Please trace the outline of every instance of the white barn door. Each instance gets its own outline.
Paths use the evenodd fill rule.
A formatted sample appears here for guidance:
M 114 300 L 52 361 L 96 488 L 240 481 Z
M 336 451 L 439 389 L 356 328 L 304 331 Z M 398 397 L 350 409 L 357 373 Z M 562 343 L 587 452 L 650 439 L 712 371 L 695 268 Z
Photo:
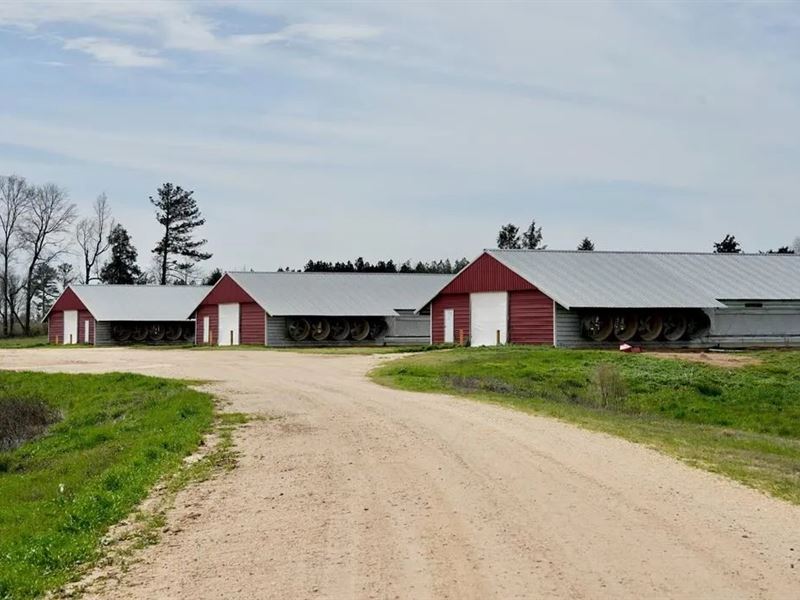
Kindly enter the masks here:
M 498 330 L 499 332 L 499 344 L 505 344 L 507 340 L 508 306 L 508 292 L 490 292 L 486 293 L 470 293 L 470 327 L 471 331 L 470 342 L 472 346 L 492 346 L 498 344 Z
M 444 343 L 454 343 L 454 309 L 444 309 Z
M 63 344 L 78 344 L 79 341 L 78 336 L 78 310 L 63 311 L 63 323 L 64 327 L 63 336 Z
M 239 345 L 240 321 L 240 306 L 238 303 L 218 304 L 219 314 L 219 335 L 218 345 L 222 346 Z

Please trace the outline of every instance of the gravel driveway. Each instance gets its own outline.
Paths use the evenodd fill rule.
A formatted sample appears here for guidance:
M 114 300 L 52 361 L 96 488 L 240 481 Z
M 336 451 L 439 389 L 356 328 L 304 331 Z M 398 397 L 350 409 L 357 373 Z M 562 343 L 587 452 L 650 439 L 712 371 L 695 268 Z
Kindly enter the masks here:
M 378 387 L 364 376 L 372 366 L 391 357 L 298 354 L 266 351 L 165 351 L 118 349 L 45 349 L 0 352 L 0 367 L 69 371 L 125 370 L 165 376 L 215 380 L 210 390 L 229 401 L 228 409 L 279 417 L 251 423 L 236 436 L 242 462 L 236 470 L 182 492 L 162 542 L 141 552 L 142 560 L 101 596 L 111 598 L 665 598 L 797 598 L 800 589 L 800 509 L 626 441 L 500 407 L 446 396 L 408 393 Z

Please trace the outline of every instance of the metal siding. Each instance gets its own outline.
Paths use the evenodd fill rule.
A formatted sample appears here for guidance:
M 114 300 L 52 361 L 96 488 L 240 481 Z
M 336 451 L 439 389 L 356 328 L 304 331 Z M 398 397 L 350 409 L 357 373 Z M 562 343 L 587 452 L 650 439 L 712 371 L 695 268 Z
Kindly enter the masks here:
M 460 273 L 439 293 L 444 294 L 451 294 L 481 292 L 492 292 L 534 289 L 532 284 L 502 264 L 489 254 L 483 254 Z
M 63 311 L 60 310 L 51 312 L 48 321 L 48 340 L 50 344 L 63 343 L 62 337 L 63 335 L 63 328 L 64 322 L 63 315 Z
M 265 312 L 257 303 L 251 302 L 240 304 L 240 344 L 265 345 Z
M 209 341 L 209 345 L 215 345 L 218 341 L 218 312 L 217 305 L 206 305 L 200 307 L 197 312 L 195 325 L 196 329 L 196 344 L 203 345 L 204 330 L 203 332 L 204 317 L 208 316 L 210 328 L 211 337 Z
M 436 344 L 444 343 L 444 309 L 454 309 L 454 342 L 459 343 L 462 335 L 465 344 L 469 341 L 470 329 L 470 300 L 468 292 L 457 294 L 440 294 L 431 302 L 431 343 Z
M 420 344 L 430 344 L 430 317 L 427 315 L 404 315 L 400 316 L 387 318 L 388 330 L 382 341 L 387 345 Z
M 94 344 L 94 337 L 95 323 L 92 314 L 87 310 L 82 310 L 78 312 L 79 334 L 78 332 L 80 344 Z M 89 338 L 85 340 L 85 324 L 88 320 L 89 324 Z
M 95 324 L 95 330 L 94 337 L 96 346 L 109 346 L 117 344 L 112 338 L 111 333 L 112 323 L 107 321 L 97 321 Z
M 286 331 L 286 319 L 283 317 L 275 317 L 269 316 L 266 323 L 267 329 L 267 342 L 270 347 L 282 347 L 296 345 L 298 344 L 289 338 Z
M 541 292 L 537 290 L 523 290 L 509 292 L 509 342 L 516 344 L 553 344 L 553 301 Z
M 252 303 L 256 302 L 229 274 L 225 274 L 220 280 L 200 302 L 200 305 L 235 303 Z
M 555 328 L 557 332 L 557 340 L 556 345 L 559 347 L 591 347 L 593 343 L 581 336 L 580 327 L 580 318 L 577 312 L 568 310 L 555 302 Z

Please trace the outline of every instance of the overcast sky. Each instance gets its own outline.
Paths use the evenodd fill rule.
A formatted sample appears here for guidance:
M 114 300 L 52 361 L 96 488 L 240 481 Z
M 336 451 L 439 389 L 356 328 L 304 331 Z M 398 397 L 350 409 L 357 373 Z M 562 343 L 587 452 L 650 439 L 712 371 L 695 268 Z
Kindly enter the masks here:
M 203 231 L 214 257 L 208 267 L 269 269 L 302 265 L 307 258 L 427 259 L 476 255 L 494 244 L 498 226 L 509 221 L 524 225 L 535 216 L 551 249 L 573 249 L 586 234 L 602 249 L 706 250 L 726 233 L 734 233 L 748 252 L 789 244 L 800 232 L 800 16 L 798 4 L 636 3 L 374 3 L 352 4 L 283 2 L 4 2 L 0 5 L 0 172 L 63 185 L 83 211 L 101 191 L 107 193 L 117 219 L 129 229 L 146 265 L 157 234 L 148 198 L 164 180 L 192 189 L 208 221 Z

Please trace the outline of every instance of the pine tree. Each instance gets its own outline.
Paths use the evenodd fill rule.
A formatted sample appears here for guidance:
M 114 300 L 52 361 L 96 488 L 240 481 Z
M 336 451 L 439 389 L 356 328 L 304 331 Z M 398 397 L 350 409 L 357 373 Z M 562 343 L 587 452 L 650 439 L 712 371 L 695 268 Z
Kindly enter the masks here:
M 738 241 L 737 242 L 734 235 L 727 234 L 721 242 L 714 243 L 714 253 L 741 253 L 742 251 L 741 247 Z
M 222 278 L 223 274 L 219 268 L 214 268 L 209 275 L 205 277 L 203 281 L 203 285 L 213 285 Z M 278 270 L 281 271 L 281 269 Z
M 129 234 L 122 225 L 116 225 L 110 234 L 108 240 L 111 245 L 111 258 L 101 270 L 100 278 L 103 283 L 112 284 L 134 284 L 142 277 L 141 269 L 136 264 L 138 253 L 131 243 Z
M 594 243 L 586 236 L 580 243 L 577 248 L 577 250 L 582 251 L 594 251 L 595 247 Z
M 547 247 L 542 245 L 542 227 L 536 227 L 535 219 L 533 219 L 527 230 L 522 234 L 522 247 L 528 249 L 544 249 Z
M 500 249 L 516 249 L 520 248 L 519 228 L 510 222 L 509 224 L 502 226 L 498 233 L 497 240 L 497 247 Z
M 211 258 L 212 254 L 201 250 L 208 240 L 193 238 L 194 230 L 206 223 L 193 197 L 193 191 L 188 191 L 169 183 L 165 183 L 158 190 L 158 198 L 149 197 L 151 202 L 156 208 L 156 218 L 164 229 L 164 234 L 152 252 L 159 257 L 160 267 L 160 285 L 167 285 L 169 273 L 177 268 L 177 258 L 181 257 L 194 263 Z

